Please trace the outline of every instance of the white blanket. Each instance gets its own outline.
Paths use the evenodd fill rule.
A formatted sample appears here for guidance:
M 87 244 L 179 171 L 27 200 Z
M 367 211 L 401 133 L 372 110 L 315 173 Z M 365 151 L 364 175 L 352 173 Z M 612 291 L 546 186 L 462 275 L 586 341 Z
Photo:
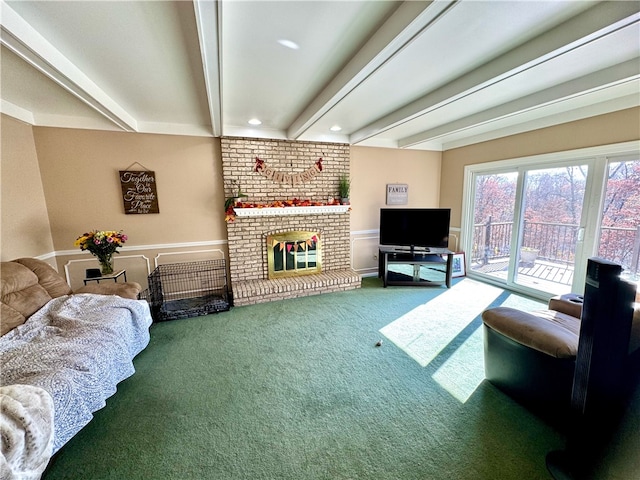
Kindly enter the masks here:
M 0 470 L 0 480 L 36 480 L 40 478 L 46 467 L 52 453 L 54 438 L 54 407 L 52 398 L 46 391 L 41 388 L 28 385 L 13 385 L 0 387 L 0 437 L 1 441 Z
M 54 405 L 54 453 L 91 420 L 95 411 L 103 407 L 106 399 L 115 393 L 117 384 L 134 373 L 133 359 L 149 342 L 149 330 L 152 320 L 147 302 L 113 296 L 90 294 L 77 294 L 53 299 L 21 325 L 0 338 L 0 385 L 28 384 L 42 388 L 52 397 Z

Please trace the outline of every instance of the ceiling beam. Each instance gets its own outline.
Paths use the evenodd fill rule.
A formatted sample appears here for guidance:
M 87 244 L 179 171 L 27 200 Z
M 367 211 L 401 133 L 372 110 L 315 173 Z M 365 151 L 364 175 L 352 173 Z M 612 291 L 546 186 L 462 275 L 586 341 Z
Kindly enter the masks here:
M 447 105 L 534 67 L 542 64 L 627 26 L 637 22 L 640 17 L 638 13 L 638 2 L 603 2 L 526 43 L 487 63 L 368 125 L 350 134 L 350 143 L 355 144 Z
M 0 1 L 0 43 L 37 70 L 125 131 L 137 131 L 137 122 L 132 116 L 93 82 L 58 50 L 3 1 Z
M 539 117 L 535 115 L 531 116 L 526 111 L 515 119 L 520 123 L 515 123 L 512 117 L 492 122 L 486 129 L 481 125 L 477 128 L 473 128 L 464 132 L 462 136 L 454 134 L 450 136 L 440 138 L 434 142 L 421 143 L 419 149 L 433 149 L 424 146 L 436 144 L 439 146 L 435 149 L 444 151 L 500 138 L 555 126 L 561 124 L 567 123 L 629 109 L 640 106 L 637 92 L 640 88 L 640 84 L 637 80 L 624 84 L 612 86 L 592 93 L 596 94 L 613 91 L 616 96 L 621 91 L 631 91 L 631 93 L 613 98 L 605 98 L 580 107 L 567 110 L 563 109 L 565 102 L 551 105 L 550 107 L 559 107 L 563 110 L 550 116 Z
M 443 1 L 420 2 L 406 1 L 401 4 L 384 24 L 371 38 L 366 44 L 348 63 L 292 123 L 287 130 L 287 138 L 292 139 L 297 139 L 353 90 L 410 43 L 419 34 L 432 25 L 456 4 L 458 0 L 441 0 Z
M 403 138 L 398 140 L 398 147 L 407 148 L 451 134 L 533 110 L 616 85 L 636 80 L 640 78 L 637 59 L 633 59 L 612 67 L 589 74 L 579 78 L 483 111 L 414 135 Z
M 206 0 L 194 0 L 194 7 L 205 83 L 213 136 L 218 137 L 222 135 L 222 112 L 220 66 L 220 45 L 219 36 L 221 16 L 219 10 L 222 2 Z
M 35 123 L 33 112 L 31 112 L 19 106 L 9 102 L 1 98 L 0 103 L 0 112 L 29 124 L 32 125 Z

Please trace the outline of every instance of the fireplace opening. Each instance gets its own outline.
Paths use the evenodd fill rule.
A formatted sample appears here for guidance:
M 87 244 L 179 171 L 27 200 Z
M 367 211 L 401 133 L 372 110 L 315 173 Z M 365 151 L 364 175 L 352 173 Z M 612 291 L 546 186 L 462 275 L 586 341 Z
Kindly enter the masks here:
M 268 278 L 272 279 L 284 277 L 307 275 L 321 273 L 322 254 L 320 236 L 319 232 L 307 231 L 291 231 L 283 233 L 270 235 L 267 236 L 268 270 Z

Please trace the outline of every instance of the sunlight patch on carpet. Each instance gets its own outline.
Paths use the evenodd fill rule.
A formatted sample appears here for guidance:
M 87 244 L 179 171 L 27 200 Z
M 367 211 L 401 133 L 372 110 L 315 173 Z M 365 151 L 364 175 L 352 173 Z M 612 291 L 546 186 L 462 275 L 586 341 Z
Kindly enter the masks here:
M 380 329 L 381 333 L 423 367 L 427 366 L 462 330 L 502 293 L 502 289 L 466 278 L 427 303 L 419 306 Z M 482 364 L 482 349 L 479 349 L 480 364 Z
M 520 296 L 520 295 L 511 294 L 502 302 L 500 306 L 505 307 L 509 307 L 517 309 L 524 311 L 532 311 L 547 308 L 547 303 L 540 301 Z
M 483 337 L 482 328 L 478 327 L 463 343 L 445 362 L 435 373 L 432 378 L 436 381 L 454 397 L 462 403 L 466 402 L 481 383 L 485 377 L 483 355 Z

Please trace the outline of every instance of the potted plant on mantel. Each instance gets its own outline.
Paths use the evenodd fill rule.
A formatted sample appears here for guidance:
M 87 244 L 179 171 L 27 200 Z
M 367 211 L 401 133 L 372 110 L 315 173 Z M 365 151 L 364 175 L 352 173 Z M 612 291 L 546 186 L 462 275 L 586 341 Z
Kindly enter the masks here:
M 349 204 L 349 200 L 350 190 L 351 179 L 346 175 L 344 174 L 339 177 L 339 186 L 338 184 L 339 194 L 341 199 L 341 203 L 344 205 Z
M 232 207 L 236 204 L 239 199 L 244 198 L 248 198 L 248 195 L 244 194 L 241 190 L 240 186 L 234 181 L 232 181 L 232 191 L 237 187 L 237 193 L 233 192 L 232 196 L 225 198 L 225 211 Z

